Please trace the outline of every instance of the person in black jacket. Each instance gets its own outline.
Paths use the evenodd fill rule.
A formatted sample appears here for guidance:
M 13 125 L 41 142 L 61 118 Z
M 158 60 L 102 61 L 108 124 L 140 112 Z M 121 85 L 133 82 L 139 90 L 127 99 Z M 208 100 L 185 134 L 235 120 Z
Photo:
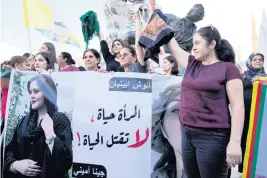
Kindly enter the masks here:
M 244 100 L 245 112 L 245 116 L 243 132 L 241 142 L 241 144 L 243 159 L 244 160 L 245 151 L 246 147 L 246 143 L 249 126 L 250 112 L 251 108 L 252 96 L 253 86 L 253 82 L 257 81 L 259 76 L 263 77 L 267 75 L 266 74 L 264 70 L 264 55 L 260 53 L 254 53 L 250 55 L 246 65 L 247 65 L 247 71 L 244 72 L 243 87 L 244 85 Z M 242 174 L 243 167 L 243 163 L 239 165 L 239 169 L 238 169 Z
M 99 33 L 100 44 L 102 55 L 106 64 L 106 70 L 109 72 L 124 72 L 123 66 L 122 68 L 119 61 L 120 57 L 120 50 L 124 47 L 124 43 L 123 40 L 119 39 L 115 39 L 112 43 L 112 50 L 114 54 L 111 53 L 107 43 L 104 39 L 103 34 L 101 33 Z

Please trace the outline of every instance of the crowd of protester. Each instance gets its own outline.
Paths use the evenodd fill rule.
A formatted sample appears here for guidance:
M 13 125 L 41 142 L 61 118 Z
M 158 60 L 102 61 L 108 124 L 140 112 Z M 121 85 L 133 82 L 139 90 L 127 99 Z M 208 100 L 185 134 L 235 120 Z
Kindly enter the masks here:
M 173 76 L 179 76 L 179 66 L 186 68 L 181 87 L 181 93 L 179 113 L 179 119 L 181 123 L 182 139 L 181 137 L 182 160 L 185 173 L 188 178 L 225 178 L 230 175 L 230 168 L 239 164 L 239 170 L 241 173 L 243 168 L 242 161 L 244 158 L 249 123 L 252 94 L 253 82 L 259 80 L 259 76 L 266 76 L 263 66 L 264 62 L 264 56 L 259 53 L 251 54 L 247 61 L 247 71 L 242 72 L 235 63 L 235 54 L 231 45 L 227 40 L 221 38 L 219 31 L 214 26 L 207 26 L 199 29 L 195 34 L 193 38 L 193 47 L 192 54 L 185 51 L 180 47 L 173 37 L 166 45 L 170 52 L 161 62 L 162 75 Z M 99 34 L 100 47 L 101 53 L 95 49 L 87 49 L 83 54 L 84 67 L 75 65 L 76 63 L 71 54 L 67 52 L 61 52 L 57 55 L 55 47 L 52 43 L 46 42 L 41 45 L 38 54 L 32 54 L 26 53 L 20 56 L 13 56 L 9 61 L 4 61 L 1 65 L 1 69 L 11 69 L 15 71 L 59 72 L 86 71 L 109 72 L 125 72 L 152 73 L 148 60 L 145 60 L 145 53 L 144 48 L 137 42 L 142 33 L 140 16 L 137 11 L 136 21 L 137 27 L 135 45 L 129 44 L 125 41 L 120 39 L 113 40 L 110 50 L 103 33 Z M 4 89 L 1 90 L 2 110 L 2 116 L 5 117 L 5 111 L 8 92 Z M 103 68 L 99 66 L 102 57 L 105 62 L 106 66 Z M 230 113 L 229 105 L 231 109 Z

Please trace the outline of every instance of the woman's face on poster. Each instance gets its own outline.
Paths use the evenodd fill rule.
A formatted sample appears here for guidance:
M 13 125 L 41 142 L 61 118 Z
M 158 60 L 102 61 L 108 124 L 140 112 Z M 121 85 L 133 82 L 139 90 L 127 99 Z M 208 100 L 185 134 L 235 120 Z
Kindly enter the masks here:
M 180 96 L 176 95 L 178 96 L 172 99 L 171 100 L 167 105 L 166 107 L 166 111 L 164 117 L 164 119 L 173 120 L 171 119 L 176 120 L 178 119 L 178 113 L 179 101 L 178 103 L 179 98 L 178 97 Z
M 43 107 L 44 105 L 44 96 L 43 94 L 39 89 L 35 81 L 34 81 L 30 83 L 29 93 L 31 101 L 31 106 L 33 110 L 37 110 Z
M 39 70 L 45 69 L 46 70 L 48 68 L 48 64 L 46 60 L 47 59 L 43 59 L 45 58 L 40 54 L 38 54 L 35 58 L 35 67 L 36 71 L 41 71 Z

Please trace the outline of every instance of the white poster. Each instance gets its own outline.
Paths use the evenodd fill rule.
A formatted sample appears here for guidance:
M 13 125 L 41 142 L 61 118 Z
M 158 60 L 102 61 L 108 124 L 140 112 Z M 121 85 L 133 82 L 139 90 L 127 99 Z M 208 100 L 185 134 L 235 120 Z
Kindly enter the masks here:
M 159 75 L 154 75 L 153 78 L 152 111 L 152 118 L 151 151 L 151 178 L 185 178 L 186 176 L 183 170 L 182 156 L 181 151 L 181 136 L 180 123 L 178 115 L 180 106 L 180 93 L 182 77 L 170 77 Z
M 78 106 L 73 109 L 73 132 L 74 136 L 73 147 L 74 158 L 73 163 L 73 177 L 87 177 L 130 178 L 146 178 L 150 177 L 151 128 L 151 116 L 152 82 L 151 75 L 141 74 L 132 74 L 118 73 L 111 75 L 95 73 L 82 78 L 84 82 L 76 86 L 74 106 Z
M 136 12 L 135 13 L 136 4 L 143 4 L 141 12 L 141 19 L 144 24 L 147 23 L 152 13 L 151 7 L 149 1 L 147 0 L 103 0 L 103 6 L 104 15 L 105 19 L 106 29 L 108 29 L 108 33 L 106 37 L 106 40 L 108 44 L 112 44 L 114 40 L 119 38 L 122 39 L 124 38 L 127 32 L 134 31 L 136 30 L 135 24 L 135 20 Z
M 71 122 L 71 126 L 73 137 L 72 143 L 73 159 L 73 164 L 68 165 L 65 174 L 69 173 L 69 177 L 94 178 L 104 177 L 113 178 L 167 178 L 184 178 L 183 166 L 181 160 L 180 135 L 180 123 L 178 118 L 180 94 L 181 77 L 170 77 L 157 75 L 130 73 L 121 73 L 107 74 L 95 72 L 59 72 L 57 73 L 52 73 L 51 76 L 57 91 L 57 101 L 58 111 L 64 113 Z M 9 144 L 13 137 L 14 131 L 21 119 L 28 115 L 31 107 L 32 99 L 27 87 L 29 81 L 36 77 L 37 73 L 33 72 L 20 72 L 12 75 L 10 82 L 5 133 L 5 145 Z M 5 169 L 7 173 L 11 173 L 9 169 Z M 9 163 L 4 161 L 4 165 Z

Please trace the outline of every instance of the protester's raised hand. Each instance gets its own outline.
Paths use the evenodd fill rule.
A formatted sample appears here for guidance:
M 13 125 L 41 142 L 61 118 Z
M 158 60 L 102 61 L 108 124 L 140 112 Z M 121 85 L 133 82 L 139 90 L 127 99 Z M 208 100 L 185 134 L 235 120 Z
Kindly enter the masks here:
M 25 176 L 32 177 L 34 177 L 40 174 L 41 170 L 40 166 L 36 166 L 37 162 L 34 161 L 29 159 L 23 159 L 25 160 L 15 161 L 13 164 L 14 171 L 16 171 L 20 173 Z
M 134 5 L 134 12 L 139 13 L 141 8 L 142 8 L 143 4 L 139 3 L 139 4 Z
M 100 31 L 98 35 L 100 41 L 104 40 L 104 36 L 103 32 Z

